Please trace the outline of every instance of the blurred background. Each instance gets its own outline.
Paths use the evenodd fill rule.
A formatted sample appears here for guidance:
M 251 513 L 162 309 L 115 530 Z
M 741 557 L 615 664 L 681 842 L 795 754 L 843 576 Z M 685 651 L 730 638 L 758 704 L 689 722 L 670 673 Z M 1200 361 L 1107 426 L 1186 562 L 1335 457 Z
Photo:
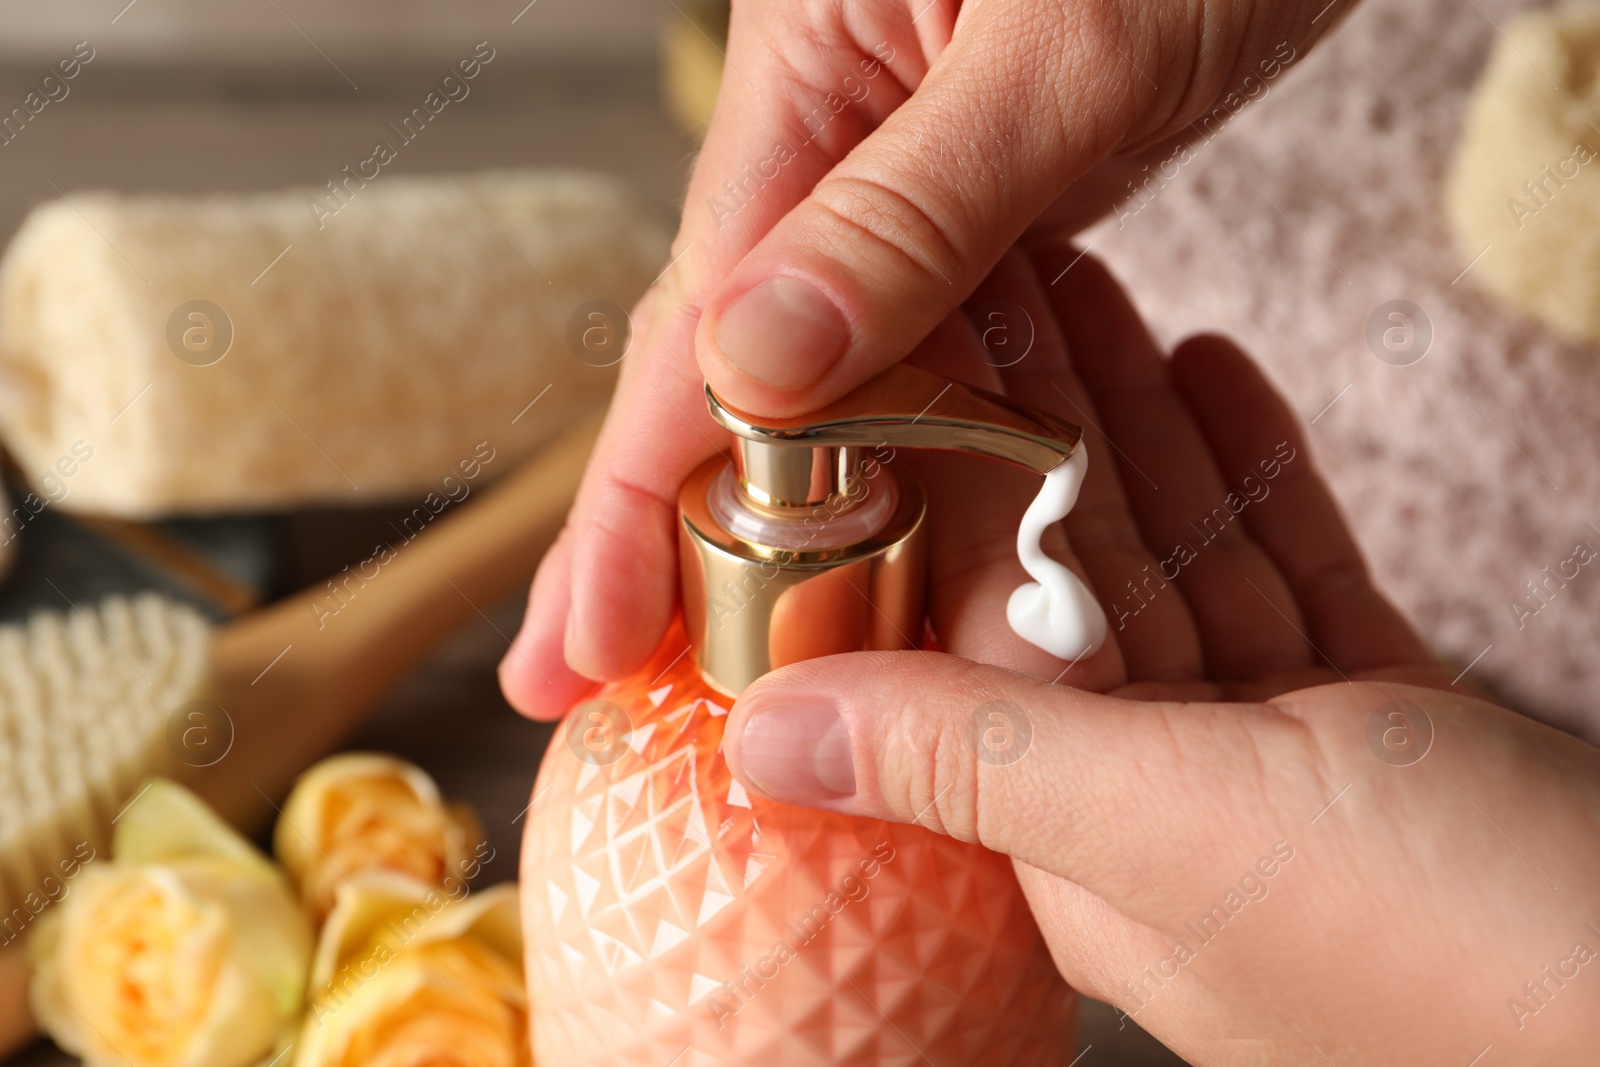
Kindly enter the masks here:
M 671 6 L 649 0 L 538 0 L 530 5 L 474 0 L 449 4 L 264 0 L 260 3 L 151 0 L 42 4 L 7 1 L 0 5 L 0 88 L 17 100 L 80 40 L 89 42 L 97 56 L 60 107 L 8 148 L 0 179 L 0 226 L 9 234 L 28 206 L 64 190 L 103 187 L 131 190 L 269 189 L 298 184 L 321 185 L 411 107 L 480 42 L 488 41 L 497 56 L 463 105 L 409 149 L 397 169 L 412 174 L 495 166 L 554 164 L 590 166 L 627 176 L 669 219 L 693 143 L 660 107 L 658 50 L 666 14 L 685 21 Z
M 347 0 L 336 5 L 294 0 L 253 3 L 217 3 L 204 0 L 148 0 L 104 2 L 77 0 L 51 5 L 5 0 L 0 11 L 7 32 L 0 52 L 8 61 L 52 59 L 62 44 L 96 32 L 115 35 L 116 56 L 127 62 L 291 65 L 315 57 L 319 47 L 336 61 L 392 63 L 410 61 L 453 62 L 458 45 L 489 39 L 508 54 L 530 61 L 650 63 L 654 54 L 661 15 L 671 7 L 648 0 L 539 0 L 532 5 L 483 0 L 461 0 L 448 4 L 418 0 Z

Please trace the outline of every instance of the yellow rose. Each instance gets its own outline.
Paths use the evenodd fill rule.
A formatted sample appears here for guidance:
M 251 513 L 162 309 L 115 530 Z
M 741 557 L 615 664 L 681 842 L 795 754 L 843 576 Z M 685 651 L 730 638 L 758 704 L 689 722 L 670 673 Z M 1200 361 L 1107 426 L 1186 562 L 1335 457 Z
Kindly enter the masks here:
M 522 945 L 515 887 L 508 883 L 456 899 L 401 876 L 375 872 L 343 885 L 320 937 L 313 966 L 310 1005 L 297 1047 L 294 1067 L 413 1067 L 436 1064 L 470 1064 L 474 1067 L 517 1067 L 531 1063 L 527 1050 L 527 1004 L 522 969 Z
M 35 969 L 29 997 L 37 1021 L 58 1045 L 96 1067 L 239 1067 L 259 1060 L 286 1040 L 300 1015 L 312 946 L 310 927 L 280 872 L 190 793 L 170 781 L 156 780 L 120 816 L 113 834 L 112 860 L 84 867 L 70 896 L 41 919 L 29 949 Z
M 314 919 L 325 918 L 341 885 L 361 872 L 378 870 L 404 874 L 426 885 L 448 889 L 471 878 L 484 858 L 469 852 L 477 835 L 476 821 L 465 807 L 446 807 L 431 776 L 408 762 L 387 755 L 355 753 L 330 757 L 311 768 L 297 781 L 274 830 L 274 851 L 290 874 Z

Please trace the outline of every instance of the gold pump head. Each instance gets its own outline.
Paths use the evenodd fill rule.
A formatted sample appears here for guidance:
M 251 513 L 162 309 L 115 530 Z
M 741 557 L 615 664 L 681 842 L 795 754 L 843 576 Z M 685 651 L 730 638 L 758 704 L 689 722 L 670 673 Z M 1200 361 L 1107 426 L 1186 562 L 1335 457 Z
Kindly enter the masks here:
M 834 403 L 810 415 L 788 419 L 759 419 L 722 402 L 707 386 L 707 402 L 713 419 L 735 435 L 733 463 L 742 488 L 754 499 L 770 506 L 815 506 L 847 491 L 863 449 L 900 447 L 956 451 L 999 459 L 1044 475 L 1071 456 L 1081 439 L 1082 429 L 1055 416 L 909 366 L 896 365 Z
M 923 639 L 924 496 L 909 472 L 888 469 L 898 448 L 949 450 L 998 459 L 1044 475 L 1069 458 L 1081 443 L 1082 429 L 1045 411 L 911 367 L 898 364 L 820 411 L 792 419 L 760 419 L 724 403 L 708 386 L 705 396 L 713 419 L 733 434 L 732 463 L 713 457 L 694 472 L 680 491 L 680 556 L 685 620 L 701 671 L 719 688 L 735 695 L 765 672 L 795 661 L 838 652 L 917 648 Z

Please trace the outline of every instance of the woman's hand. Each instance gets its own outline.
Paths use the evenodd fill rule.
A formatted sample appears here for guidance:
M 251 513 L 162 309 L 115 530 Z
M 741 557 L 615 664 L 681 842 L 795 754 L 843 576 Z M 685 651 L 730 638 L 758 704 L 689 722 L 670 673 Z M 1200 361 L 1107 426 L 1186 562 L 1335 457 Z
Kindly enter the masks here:
M 998 376 L 1007 390 L 1088 426 L 1089 479 L 1057 552 L 1091 583 L 1112 619 L 1109 646 L 1077 665 L 1062 664 L 1008 633 L 1003 602 L 1024 576 L 1013 555 L 1015 525 L 1033 480 L 997 481 L 988 465 L 941 459 L 928 475 L 935 569 L 932 615 L 950 656 L 916 652 L 840 656 L 787 667 L 752 686 L 733 709 L 725 743 L 731 767 L 750 789 L 778 799 L 921 825 L 1010 854 L 1061 972 L 1079 989 L 1111 1002 L 1195 1064 L 1574 1064 L 1594 1061 L 1600 1027 L 1600 751 L 1458 690 L 1372 583 L 1292 415 L 1244 355 L 1219 338 L 1194 339 L 1163 360 L 1108 273 L 1086 258 L 1051 288 L 1009 258 L 978 296 L 1009 299 L 1037 326 L 1034 352 Z M 972 335 L 945 329 L 917 357 L 947 374 L 986 378 Z M 1073 254 L 1060 248 L 1036 256 L 1040 279 L 1056 278 Z
M 616 677 L 638 666 L 655 649 L 675 607 L 675 491 L 695 465 L 721 448 L 700 394 L 704 381 L 744 410 L 780 416 L 816 409 L 900 359 L 964 300 L 1029 226 L 1073 230 L 1132 192 L 1171 178 L 1188 159 L 1185 143 L 1209 140 L 1247 100 L 1258 97 L 1336 21 L 1349 0 L 1098 0 L 959 1 L 955 0 L 744 0 L 734 6 L 723 89 L 689 186 L 672 264 L 634 317 L 635 339 L 613 409 L 567 529 L 540 569 L 524 625 L 500 671 L 507 698 L 524 713 L 554 718 L 596 678 Z

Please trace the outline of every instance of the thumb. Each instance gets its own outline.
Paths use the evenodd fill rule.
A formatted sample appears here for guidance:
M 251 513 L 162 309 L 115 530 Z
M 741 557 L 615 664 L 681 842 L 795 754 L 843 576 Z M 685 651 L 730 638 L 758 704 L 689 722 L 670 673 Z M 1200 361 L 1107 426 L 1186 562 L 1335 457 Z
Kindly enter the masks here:
M 1136 702 L 1070 689 L 943 654 L 904 652 L 834 656 L 785 667 L 756 682 L 740 697 L 728 721 L 723 747 L 730 769 L 750 790 L 777 800 L 921 826 L 1013 856 L 1032 866 L 1068 878 L 1120 907 L 1141 910 L 1157 887 L 1168 904 L 1221 852 L 1229 855 L 1240 840 L 1275 840 L 1282 811 L 1315 811 L 1322 803 L 1304 730 L 1270 705 L 1221 705 Z M 1268 811 L 1260 802 L 1267 788 L 1279 801 Z M 1264 784 L 1262 767 L 1272 767 L 1272 781 Z
M 1105 10 L 1133 11 L 1132 5 L 989 5 L 963 9 L 958 30 L 910 98 L 846 156 L 752 248 L 706 303 L 695 342 L 701 370 L 712 387 L 737 406 L 775 416 L 811 411 L 898 360 L 970 294 L 1000 256 L 1069 184 L 1124 143 L 1162 98 L 1152 82 L 1107 75 L 1127 62 L 1118 52 L 1149 52 L 1159 32 L 1129 23 L 1155 18 L 1143 15 L 1106 16 Z M 1043 38 L 1038 48 L 1018 48 L 1018 40 Z

